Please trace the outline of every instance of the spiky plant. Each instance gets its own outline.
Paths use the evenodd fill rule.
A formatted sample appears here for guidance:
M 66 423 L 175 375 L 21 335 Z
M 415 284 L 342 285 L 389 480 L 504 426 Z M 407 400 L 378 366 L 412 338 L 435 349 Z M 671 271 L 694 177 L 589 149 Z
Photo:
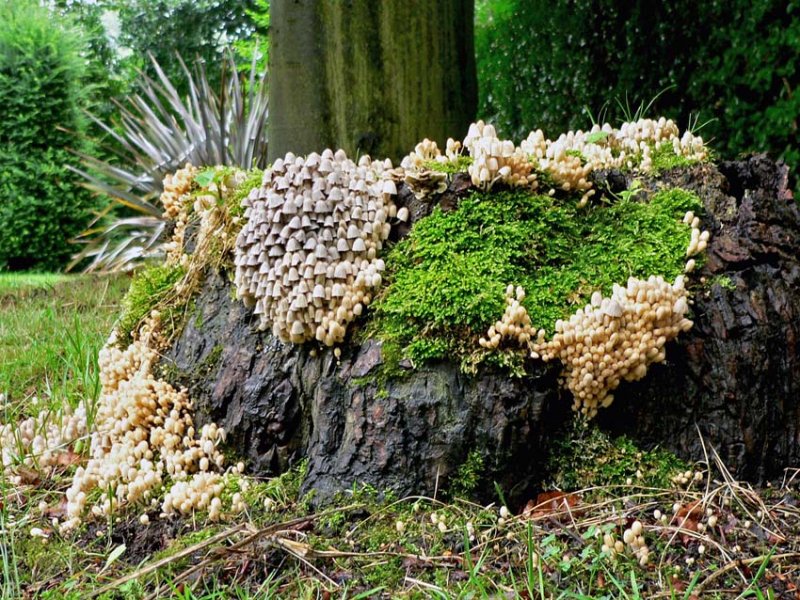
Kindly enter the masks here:
M 73 259 L 70 268 L 81 265 L 88 271 L 117 271 L 133 268 L 138 262 L 161 254 L 165 223 L 159 201 L 164 176 L 175 171 L 187 162 L 199 167 L 221 165 L 237 166 L 246 169 L 265 166 L 267 154 L 268 91 L 266 77 L 259 75 L 254 60 L 246 83 L 237 73 L 234 59 L 230 55 L 222 64 L 222 83 L 218 91 L 211 89 L 204 65 L 198 61 L 190 69 L 181 59 L 181 65 L 188 82 L 188 94 L 183 98 L 155 60 L 156 79 L 140 73 L 137 92 L 118 105 L 120 121 L 109 124 L 89 115 L 116 143 L 107 161 L 81 153 L 82 169 L 73 169 L 84 178 L 86 187 L 113 200 L 77 241 L 85 246 Z M 119 216 L 114 216 L 116 208 L 121 207 Z

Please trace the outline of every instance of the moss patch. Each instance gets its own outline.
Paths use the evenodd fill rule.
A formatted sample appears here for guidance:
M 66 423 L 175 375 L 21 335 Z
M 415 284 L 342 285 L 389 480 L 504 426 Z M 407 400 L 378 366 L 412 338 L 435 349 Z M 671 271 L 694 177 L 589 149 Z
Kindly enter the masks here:
M 136 331 L 143 319 L 170 294 L 177 283 L 184 275 L 184 269 L 176 266 L 159 265 L 148 267 L 138 272 L 134 277 L 129 290 L 123 302 L 123 312 L 119 320 L 117 328 L 120 333 L 120 343 L 127 345 L 131 340 L 131 332 Z M 162 315 L 163 321 L 167 325 L 170 321 L 170 315 Z
M 450 484 L 450 495 L 454 498 L 471 498 L 479 488 L 484 472 L 485 465 L 483 457 L 479 450 L 473 450 L 467 457 L 464 463 L 460 465 Z
M 254 169 L 247 172 L 246 178 L 236 189 L 229 199 L 229 212 L 231 216 L 242 216 L 244 213 L 244 209 L 242 206 L 242 202 L 254 188 L 260 187 L 263 179 L 263 171 L 259 169 Z
M 628 195 L 611 204 L 597 204 L 579 210 L 572 201 L 521 191 L 475 192 L 461 201 L 457 209 L 447 213 L 437 207 L 432 214 L 416 223 L 410 235 L 395 246 L 387 255 L 387 285 L 374 304 L 375 315 L 368 332 L 401 348 L 403 356 L 417 363 L 447 357 L 458 357 L 466 371 L 487 358 L 476 342 L 505 310 L 504 291 L 509 284 L 524 286 L 527 294 L 524 304 L 535 326 L 552 333 L 555 323 L 586 304 L 595 289 L 609 295 L 614 283 L 624 284 L 630 276 L 644 278 L 657 274 L 672 280 L 683 271 L 691 230 L 681 222 L 686 210 L 701 212 L 702 204 L 698 196 L 678 188 L 654 193 L 645 203 Z
M 434 160 L 424 161 L 424 167 L 430 170 L 450 174 L 454 174 L 463 172 L 467 172 L 468 168 L 473 162 L 473 157 L 466 155 L 461 155 L 454 161 L 441 162 Z
M 659 149 L 652 149 L 651 155 L 652 167 L 652 172 L 657 174 L 663 171 L 681 167 L 685 167 L 697 164 L 698 161 L 690 159 L 675 153 L 671 145 L 667 144 L 663 144 Z
M 577 418 L 573 425 L 553 447 L 548 462 L 548 469 L 553 487 L 564 490 L 576 490 L 602 486 L 621 486 L 635 483 L 639 487 L 672 488 L 671 477 L 688 469 L 688 465 L 670 452 L 659 448 L 648 451 L 641 450 L 629 439 L 623 436 L 613 439 L 593 424 Z

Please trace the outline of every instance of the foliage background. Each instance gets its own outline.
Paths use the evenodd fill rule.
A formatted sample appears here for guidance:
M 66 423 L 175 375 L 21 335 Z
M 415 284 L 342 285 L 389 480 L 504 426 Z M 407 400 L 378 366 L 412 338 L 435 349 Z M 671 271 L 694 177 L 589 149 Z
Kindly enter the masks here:
M 476 47 L 480 93 L 479 116 L 495 122 L 500 133 L 519 140 L 538 127 L 551 137 L 569 129 L 584 128 L 605 111 L 608 118 L 624 116 L 621 106 L 645 104 L 658 95 L 649 113 L 674 117 L 684 128 L 693 116 L 701 123 L 711 120 L 701 132 L 725 158 L 752 151 L 768 151 L 796 168 L 800 165 L 800 150 L 797 143 L 800 104 L 800 2 L 769 0 L 650 1 L 570 0 L 476 0 Z
M 219 67 L 223 62 L 225 48 L 241 40 L 251 38 L 256 32 L 256 24 L 251 15 L 257 6 L 257 0 L 106 0 L 107 9 L 118 12 L 120 29 L 119 43 L 133 52 L 125 59 L 127 68 L 141 70 L 152 79 L 157 76 L 147 56 L 152 55 L 170 79 L 178 84 L 179 91 L 186 91 L 180 84 L 185 78 L 177 57 L 181 57 L 189 64 L 198 58 L 207 66 L 212 85 L 219 83 Z
M 68 150 L 75 147 L 88 148 L 82 138 L 87 123 L 80 110 L 87 102 L 85 85 L 87 74 L 86 64 L 82 55 L 84 40 L 68 23 L 54 24 L 48 11 L 32 1 L 0 2 L 0 96 L 0 232 L 0 269 L 58 269 L 68 260 L 72 251 L 68 241 L 81 232 L 88 222 L 97 201 L 79 185 L 79 178 L 65 167 L 75 159 Z

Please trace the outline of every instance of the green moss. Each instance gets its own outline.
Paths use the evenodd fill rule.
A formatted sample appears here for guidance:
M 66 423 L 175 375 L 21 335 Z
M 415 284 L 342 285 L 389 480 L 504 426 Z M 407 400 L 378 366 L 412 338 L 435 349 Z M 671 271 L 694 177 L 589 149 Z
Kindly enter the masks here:
M 247 177 L 236 189 L 234 193 L 230 195 L 228 199 L 229 203 L 229 211 L 232 216 L 242 216 L 244 213 L 244 209 L 242 206 L 242 200 L 248 196 L 253 189 L 261 186 L 263 175 L 263 171 L 259 169 L 254 169 L 247 172 Z
M 445 162 L 441 162 L 434 160 L 428 160 L 423 163 L 424 168 L 434 171 L 451 174 L 466 172 L 473 161 L 472 157 L 468 155 L 461 155 L 453 162 L 449 161 Z
M 552 333 L 556 320 L 565 318 L 586 304 L 595 289 L 609 295 L 614 283 L 624 284 L 630 276 L 644 278 L 657 274 L 672 279 L 682 273 L 691 230 L 681 222 L 686 210 L 701 212 L 702 204 L 697 196 L 678 188 L 655 193 L 644 203 L 629 195 L 611 204 L 596 204 L 580 210 L 573 201 L 519 191 L 508 191 L 488 194 L 476 192 L 461 201 L 457 209 L 446 213 L 437 207 L 430 216 L 417 222 L 410 235 L 393 247 L 387 255 L 387 285 L 374 304 L 375 315 L 366 332 L 401 348 L 403 356 L 416 363 L 448 357 L 458 357 L 466 371 L 487 358 L 476 341 L 505 311 L 505 288 L 510 284 L 523 286 L 527 293 L 524 303 L 535 327 Z
M 732 291 L 736 289 L 736 285 L 730 277 L 730 276 L 725 274 L 721 274 L 710 279 L 707 285 L 709 289 L 714 287 L 716 285 L 720 286 L 724 290 Z
M 375 385 L 375 398 L 384 398 L 388 397 L 388 385 L 390 381 L 399 379 L 408 375 L 411 371 L 400 366 L 400 362 L 403 358 L 402 349 L 399 345 L 391 341 L 383 343 L 381 347 L 382 363 L 370 373 L 363 377 L 354 378 L 351 383 L 357 387 L 364 387 L 370 385 Z M 365 341 L 364 330 L 361 330 L 357 335 L 358 342 L 361 343 Z
M 178 266 L 157 265 L 148 267 L 136 273 L 126 296 L 123 301 L 123 312 L 119 320 L 117 329 L 120 335 L 120 342 L 126 344 L 130 342 L 132 334 L 155 307 L 165 300 L 175 285 L 184 276 L 184 269 Z M 173 316 L 168 310 L 166 314 L 162 314 L 162 320 L 167 325 Z
M 573 425 L 558 442 L 553 445 L 547 466 L 553 486 L 563 490 L 577 490 L 598 486 L 627 485 L 629 480 L 639 487 L 670 488 L 672 475 L 689 469 L 688 465 L 666 450 L 658 448 L 648 451 L 641 450 L 625 436 L 613 439 L 593 424 L 577 418 Z
M 657 173 L 676 168 L 690 166 L 698 163 L 698 161 L 690 159 L 680 155 L 675 154 L 673 147 L 668 144 L 662 144 L 660 148 L 652 150 L 651 154 L 652 166 L 652 172 Z
M 450 493 L 452 497 L 469 498 L 476 492 L 484 472 L 484 462 L 482 454 L 477 450 L 472 450 L 465 461 L 458 469 L 457 473 L 452 479 L 450 485 Z
M 583 165 L 587 162 L 585 157 L 580 150 L 570 149 L 565 152 L 566 155 L 576 157 L 580 159 L 582 165 Z
M 193 311 L 194 316 L 193 325 L 198 330 L 202 328 L 203 324 L 203 314 L 202 309 L 199 303 L 195 301 Z
M 14 559 L 16 559 L 19 578 L 18 583 L 26 586 L 37 582 L 51 579 L 64 574 L 69 569 L 70 546 L 69 542 L 54 536 L 45 542 L 42 538 L 25 535 L 14 535 L 13 542 Z

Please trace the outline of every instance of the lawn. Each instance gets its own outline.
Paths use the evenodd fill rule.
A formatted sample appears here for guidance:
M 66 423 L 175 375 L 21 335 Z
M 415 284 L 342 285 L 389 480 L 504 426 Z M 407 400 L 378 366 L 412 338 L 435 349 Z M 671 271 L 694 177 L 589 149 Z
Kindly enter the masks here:
M 799 471 L 788 471 L 785 481 L 759 491 L 731 479 L 721 463 L 686 465 L 662 450 L 643 452 L 626 439 L 611 440 L 594 427 L 577 424 L 550 458 L 550 491 L 532 495 L 528 506 L 504 507 L 503 489 L 494 490 L 495 501 L 484 506 L 470 501 L 483 465 L 468 460 L 450 490 L 441 490 L 436 498 L 401 498 L 369 488 L 352 489 L 331 506 L 316 509 L 300 492 L 304 464 L 272 480 L 245 476 L 230 479 L 224 494 L 241 493 L 246 510 L 211 524 L 204 512 L 188 517 L 162 517 L 151 508 L 149 524 L 141 523 L 141 509 L 124 511 L 109 518 L 91 517 L 75 532 L 61 536 L 51 519 L 63 517 L 65 488 L 84 458 L 78 448 L 60 468 L 44 473 L 28 467 L 14 473 L 21 478 L 14 484 L 0 469 L 0 597 L 56 600 L 92 598 L 264 599 L 269 598 L 519 598 L 598 599 L 799 598 L 800 568 L 800 514 L 796 489 Z M 2 422 L 98 394 L 96 355 L 115 321 L 128 277 L 40 276 L 0 276 L 0 383 L 11 399 Z M 648 548 L 642 560 L 641 540 Z
M 0 274 L 0 393 L 5 393 L 7 410 L 29 415 L 44 405 L 56 407 L 66 402 L 74 406 L 81 397 L 97 395 L 96 354 L 107 338 L 118 315 L 120 302 L 131 280 L 125 275 L 112 277 L 52 274 Z

